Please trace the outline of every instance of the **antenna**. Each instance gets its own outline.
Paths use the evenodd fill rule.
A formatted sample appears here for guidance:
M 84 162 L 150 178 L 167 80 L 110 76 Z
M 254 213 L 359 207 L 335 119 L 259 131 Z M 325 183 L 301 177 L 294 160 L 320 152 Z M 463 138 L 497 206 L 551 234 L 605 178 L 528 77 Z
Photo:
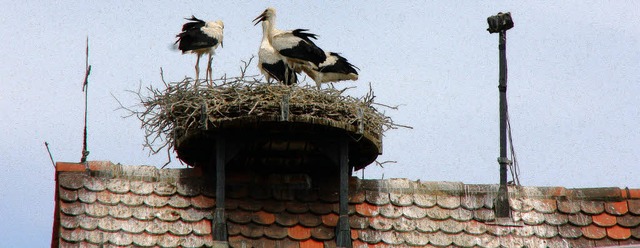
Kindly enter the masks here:
M 508 125 L 506 92 L 507 88 L 507 73 L 506 50 L 506 31 L 510 29 L 514 26 L 511 16 L 509 12 L 505 13 L 500 12 L 497 15 L 488 17 L 487 20 L 489 27 L 487 30 L 490 33 L 499 33 L 499 65 L 499 93 L 500 131 L 500 155 L 498 158 L 498 162 L 500 166 L 500 184 L 498 194 L 495 205 L 496 217 L 509 217 L 510 213 L 508 197 L 507 176 L 507 166 L 512 163 L 510 162 L 507 156 L 507 125 Z
M 91 69 L 91 65 L 88 64 L 89 48 L 89 43 L 88 38 L 87 36 L 86 43 L 86 57 L 85 62 L 86 68 L 85 75 L 83 83 L 82 91 L 85 93 L 85 100 L 84 123 L 84 132 L 83 141 L 82 156 L 80 162 L 82 163 L 86 163 L 87 161 L 87 156 L 89 155 L 89 151 L 87 149 L 87 127 L 88 93 L 88 78 L 90 74 Z

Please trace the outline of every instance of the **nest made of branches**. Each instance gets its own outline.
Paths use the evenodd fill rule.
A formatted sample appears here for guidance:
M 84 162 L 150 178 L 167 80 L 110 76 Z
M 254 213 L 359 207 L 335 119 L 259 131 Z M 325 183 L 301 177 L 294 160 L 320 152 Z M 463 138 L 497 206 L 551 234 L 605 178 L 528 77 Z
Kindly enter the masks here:
M 328 120 L 361 133 L 375 134 L 380 142 L 384 131 L 404 126 L 393 123 L 392 119 L 378 110 L 375 106 L 381 107 L 396 108 L 374 102 L 375 97 L 371 88 L 366 95 L 358 98 L 344 94 L 349 88 L 340 91 L 332 87 L 321 89 L 308 85 L 296 85 L 288 86 L 278 83 L 264 83 L 259 76 L 244 76 L 244 69 L 240 77 L 216 79 L 212 84 L 197 82 L 187 78 L 179 82 L 165 83 L 165 89 L 160 89 L 149 86 L 144 90 L 140 89 L 135 92 L 141 103 L 142 108 L 124 108 L 142 122 L 142 128 L 145 132 L 145 145 L 154 155 L 166 148 L 168 153 L 172 150 L 177 140 L 190 131 L 216 128 L 216 124 L 244 118 L 270 118 L 282 116 L 284 106 L 288 111 L 288 116 L 297 117 L 292 119 L 308 118 Z

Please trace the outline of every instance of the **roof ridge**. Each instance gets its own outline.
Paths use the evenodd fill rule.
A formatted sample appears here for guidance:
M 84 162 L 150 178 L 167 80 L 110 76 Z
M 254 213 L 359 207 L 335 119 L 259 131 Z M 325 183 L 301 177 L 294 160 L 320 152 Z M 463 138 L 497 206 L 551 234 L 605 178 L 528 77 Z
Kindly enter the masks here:
M 420 180 L 413 181 L 406 178 L 374 179 L 360 179 L 353 176 L 352 183 L 357 191 L 373 191 L 381 193 L 410 194 L 425 194 L 447 196 L 490 195 L 498 194 L 498 184 L 467 184 L 460 182 L 436 181 L 428 181 L 424 182 Z M 635 189 L 612 187 L 580 188 L 521 186 L 509 185 L 509 198 L 565 199 L 570 200 L 591 200 L 618 201 L 626 199 L 640 199 L 640 189 Z M 91 176 L 106 178 L 118 178 L 134 180 L 155 181 L 175 181 L 182 178 L 202 177 L 202 170 L 198 168 L 162 169 L 148 165 L 128 165 L 114 164 L 110 161 L 88 161 Z M 56 162 L 56 172 L 86 172 L 85 163 L 61 162 Z
M 108 178 L 112 178 L 148 181 L 176 181 L 181 178 L 187 178 L 198 177 L 202 175 L 202 170 L 197 168 L 176 168 L 162 169 L 149 165 L 129 165 L 115 164 L 110 161 L 87 161 L 91 177 Z M 56 162 L 56 172 L 83 172 L 87 173 L 86 165 L 84 163 L 62 162 Z

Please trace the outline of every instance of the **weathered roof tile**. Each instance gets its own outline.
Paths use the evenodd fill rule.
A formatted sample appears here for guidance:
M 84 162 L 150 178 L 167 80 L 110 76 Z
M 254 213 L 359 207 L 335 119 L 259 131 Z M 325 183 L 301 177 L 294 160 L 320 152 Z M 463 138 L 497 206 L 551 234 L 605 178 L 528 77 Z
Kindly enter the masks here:
M 261 210 L 261 211 L 254 212 L 251 217 L 251 220 L 255 223 L 263 225 L 270 225 L 274 223 L 275 221 L 275 215 L 272 213 L 266 212 Z
M 122 230 L 129 233 L 138 234 L 144 232 L 146 226 L 148 222 L 144 221 L 139 221 L 133 218 L 131 218 L 126 220 L 126 222 L 121 222 L 122 226 L 121 227 Z
M 599 214 L 603 212 L 604 210 L 604 203 L 600 201 L 580 201 L 580 205 L 581 209 L 584 213 L 593 214 Z
M 131 208 L 125 205 L 121 204 L 108 208 L 108 214 L 112 217 L 120 219 L 127 219 L 131 217 L 132 213 Z
M 70 216 L 62 214 L 60 218 L 60 225 L 65 228 L 68 229 L 74 229 L 78 227 L 79 225 L 79 219 L 74 216 Z
M 619 226 L 613 226 L 606 229 L 607 235 L 609 237 L 615 240 L 624 240 L 630 238 L 631 234 L 631 230 L 628 228 L 623 227 Z
M 606 213 L 602 213 L 597 215 L 592 216 L 593 223 L 594 223 L 599 226 L 606 227 L 610 227 L 616 225 L 617 221 L 616 222 L 616 217 L 608 214 Z
M 78 198 L 77 199 L 84 203 L 94 203 L 97 199 L 97 194 L 93 191 L 88 190 L 84 188 L 82 188 L 76 191 L 78 196 Z
M 76 190 L 81 188 L 84 186 L 83 179 L 87 176 L 83 173 L 67 173 L 59 176 L 58 181 L 59 185 L 64 188 L 72 190 Z
M 272 225 L 270 226 L 264 227 L 264 232 L 265 236 L 269 237 L 273 239 L 282 239 L 288 236 L 288 232 L 287 228 L 284 228 L 280 226 L 276 225 Z
M 592 217 L 588 215 L 586 215 L 582 213 L 578 213 L 576 214 L 572 214 L 568 216 L 569 222 L 574 225 L 579 226 L 587 226 L 591 224 L 592 222 Z
M 548 214 L 550 213 L 554 213 L 557 209 L 557 204 L 555 199 L 537 199 L 532 201 L 532 203 L 533 207 L 536 212 Z
M 542 224 L 542 225 L 533 226 L 533 229 L 536 236 L 540 238 L 552 238 L 558 235 L 558 227 L 556 226 L 546 225 Z
M 367 191 L 365 194 L 365 198 L 367 202 L 372 204 L 375 205 L 384 205 L 389 204 L 390 200 L 389 198 L 389 194 L 387 193 L 376 191 Z
M 464 231 L 467 233 L 475 235 L 482 234 L 484 234 L 486 231 L 486 225 L 475 220 L 471 220 L 467 222 L 464 222 Z
M 591 239 L 601 239 L 605 237 L 606 235 L 606 229 L 604 228 L 591 225 L 589 226 L 585 226 L 581 228 L 581 230 L 584 236 Z
M 241 224 L 245 224 L 250 223 L 254 213 L 250 212 L 241 210 L 234 210 L 232 211 L 227 211 L 226 213 L 230 221 Z
M 415 193 L 417 194 L 413 194 L 413 199 L 415 204 L 418 206 L 426 208 L 435 206 L 436 202 L 436 196 L 434 195 L 419 193 Z
M 474 247 L 480 242 L 479 237 L 475 236 L 468 235 L 460 233 L 458 234 L 452 235 L 453 244 L 457 247 Z
M 624 227 L 636 227 L 640 226 L 640 216 L 636 216 L 628 215 L 629 216 L 621 217 L 620 216 L 616 217 L 616 219 L 618 224 Z
M 509 204 L 512 209 L 519 212 L 528 212 L 532 211 L 534 207 L 533 204 L 533 200 L 529 198 L 513 198 L 509 200 Z
M 365 192 L 366 192 L 365 190 L 361 190 L 353 189 L 350 187 L 351 192 L 349 195 L 349 203 L 352 204 L 359 204 L 364 202 L 366 197 Z
M 78 221 L 79 227 L 85 230 L 93 230 L 97 229 L 98 225 L 98 219 L 90 216 L 84 215 L 80 216 L 75 217 Z
M 252 223 L 248 223 L 250 224 L 243 225 L 240 230 L 241 235 L 242 235 L 249 238 L 258 238 L 263 236 L 264 234 L 264 226 L 258 225 Z
M 569 200 L 558 200 L 557 203 L 558 210 L 564 213 L 573 214 L 578 213 L 580 210 L 580 203 L 579 201 Z
M 393 227 L 393 221 L 387 218 L 380 216 L 372 218 L 369 219 L 369 226 L 374 229 L 376 230 L 383 231 L 387 231 L 392 229 Z
M 426 235 L 422 235 L 420 232 L 416 231 L 411 231 L 413 232 L 408 232 L 400 233 L 401 236 L 405 243 L 406 244 L 410 246 L 425 246 L 429 242 L 427 237 Z
M 65 201 L 70 202 L 78 200 L 78 194 L 77 190 L 71 190 L 63 188 L 60 188 L 59 191 L 59 196 L 61 200 Z
M 139 206 L 143 204 L 144 204 L 144 196 L 142 196 L 129 192 L 130 193 L 122 194 L 120 196 L 120 204 L 123 204 L 129 207 L 135 206 Z
M 403 215 L 404 216 L 410 219 L 420 219 L 425 217 L 426 215 L 426 210 L 423 208 L 416 206 L 405 206 L 407 207 L 402 207 L 402 211 Z
M 191 223 L 193 233 L 200 236 L 210 235 L 212 232 L 212 230 L 211 221 L 205 219 L 200 221 L 194 222 Z
M 485 198 L 486 194 L 480 195 L 474 195 L 466 194 L 462 196 L 461 197 L 461 201 L 460 203 L 462 207 L 468 210 L 473 210 L 481 208 L 484 206 Z
M 364 217 L 354 216 L 350 216 L 349 219 L 349 223 L 351 228 L 358 229 L 364 229 L 368 227 L 369 225 L 369 219 Z
M 61 202 L 60 205 L 60 210 L 64 213 L 68 215 L 72 215 L 73 216 L 83 214 L 85 211 L 85 205 L 79 202 L 71 202 L 67 203 L 65 202 Z
M 449 235 L 443 232 L 436 232 L 432 234 L 431 234 L 429 238 L 430 243 L 435 245 L 438 246 L 448 246 L 452 244 L 453 240 L 452 236 Z
M 175 184 L 170 183 L 166 182 L 157 182 L 155 183 L 154 184 L 154 193 L 161 196 L 170 196 L 176 193 L 177 189 L 175 185 Z
M 630 212 L 635 215 L 640 215 L 640 199 L 630 199 L 628 200 L 627 200 L 629 212 Z
M 193 181 L 191 182 L 177 182 L 176 185 L 176 191 L 179 195 L 186 196 L 195 196 L 200 194 L 201 192 L 202 185 L 200 181 Z M 149 191 L 150 194 L 153 189 L 152 187 L 150 192 L 149 189 L 146 189 L 142 192 L 146 192 Z M 133 183 L 132 185 L 132 190 L 133 188 Z M 146 185 L 148 184 L 143 184 Z
M 416 220 L 416 229 L 420 231 L 421 232 L 430 233 L 439 231 L 440 229 L 438 222 L 432 220 L 428 218 L 423 218 L 425 219 Z
M 358 204 L 355 206 L 356 212 L 357 213 L 363 216 L 369 217 L 373 217 L 378 215 L 379 213 L 378 208 L 379 210 L 379 207 L 375 205 L 372 205 L 368 203 L 364 202 L 365 203 Z
M 288 212 L 293 213 L 297 213 L 297 214 L 301 213 L 305 213 L 309 211 L 309 207 L 308 203 L 301 202 L 297 201 L 290 201 L 285 203 L 285 207 Z
M 162 207 L 168 204 L 169 197 L 165 196 L 160 196 L 155 194 L 151 194 L 144 198 L 143 202 L 147 205 L 151 207 Z M 98 197 L 99 202 L 100 201 L 100 197 Z
M 439 226 L 441 231 L 451 234 L 455 234 L 459 233 L 463 231 L 465 227 L 465 224 L 452 219 L 446 219 L 448 220 L 439 221 Z
M 629 230 L 631 230 L 631 236 L 635 238 L 636 239 L 640 240 L 640 227 L 636 227 Z
M 442 220 L 446 219 L 450 217 L 450 211 L 452 210 L 443 209 L 437 206 L 433 206 L 435 207 L 428 208 L 426 209 L 426 213 L 429 218 L 437 220 Z
M 287 227 L 293 226 L 297 224 L 298 224 L 298 216 L 296 215 L 284 212 L 276 215 L 275 216 L 275 220 L 279 225 Z
M 389 193 L 389 196 L 391 204 L 398 206 L 408 206 L 413 204 L 413 199 L 412 195 L 403 193 L 397 193 L 393 192 L 395 193 Z
M 383 242 L 390 245 L 396 246 L 401 244 L 405 242 L 404 241 L 403 237 L 400 233 L 396 232 L 382 232 L 380 236 L 382 242 Z
M 459 207 L 461 202 L 460 200 L 460 196 L 459 196 L 440 195 L 436 196 L 436 201 L 437 205 L 443 208 L 448 209 L 454 209 Z
M 605 205 L 605 212 L 609 213 L 610 214 L 618 216 L 626 214 L 628 212 L 628 208 L 627 201 L 621 201 L 619 202 L 606 202 Z
M 570 238 L 570 239 L 574 238 L 578 238 L 582 236 L 582 231 L 580 227 L 572 226 L 574 225 L 568 225 L 561 228 L 559 228 L 559 235 L 565 238 Z
M 168 231 L 172 234 L 180 236 L 183 236 L 191 233 L 192 231 L 192 225 L 191 223 L 187 223 L 180 221 L 176 221 L 169 225 Z
M 202 195 L 198 195 L 200 196 L 191 197 L 190 199 L 190 203 L 193 207 L 201 209 L 206 209 L 211 208 L 215 206 L 215 199 Z
M 389 204 L 381 206 L 377 209 L 380 214 L 381 215 L 388 218 L 397 218 L 401 216 L 402 216 L 403 212 L 402 208 Z
M 545 222 L 546 223 L 552 225 L 560 226 L 564 225 L 568 222 L 568 218 L 567 215 L 563 214 L 559 214 L 553 213 L 555 214 L 543 214 Z
M 309 227 L 315 227 L 321 224 L 322 222 L 321 217 L 314 214 L 308 213 L 304 214 L 302 214 L 298 215 L 299 221 L 299 222 L 302 226 Z
M 371 244 L 378 244 L 381 240 L 381 232 L 374 230 L 369 230 L 362 230 L 358 231 L 358 239 L 359 239 L 364 242 Z
M 525 224 L 530 225 L 538 225 L 544 222 L 545 221 L 544 216 L 543 214 L 538 212 L 532 211 L 528 212 L 522 213 L 522 219 Z
M 456 220 L 462 222 L 468 221 L 472 219 L 473 219 L 473 212 L 469 210 L 462 208 L 457 208 L 459 209 L 455 209 L 450 212 L 451 217 Z
M 321 216 L 322 222 L 324 225 L 332 227 L 337 225 L 338 219 L 339 221 L 339 216 L 335 213 L 329 213 Z
M 262 201 L 262 209 L 265 211 L 272 213 L 278 213 L 282 212 L 286 209 L 285 206 L 284 202 L 280 201 L 270 200 L 264 200 L 266 201 Z M 321 204 L 315 204 L 311 206 L 310 207 L 312 211 L 318 211 L 314 213 L 327 213 L 331 211 L 330 207 L 328 210 L 322 207 L 324 207 L 330 204 L 323 203 L 319 203 Z
M 473 213 L 474 219 L 482 222 L 491 221 L 495 220 L 495 214 L 492 210 L 488 209 L 477 209 L 479 210 L 474 210 Z
M 106 188 L 106 184 L 104 180 L 100 178 L 96 177 L 83 177 L 82 179 L 82 183 L 87 190 L 94 191 L 104 191 Z
M 400 232 L 407 232 L 412 231 L 416 229 L 416 224 L 415 220 L 408 219 L 403 217 L 395 219 L 394 218 L 391 222 L 392 225 L 394 230 Z
M 335 235 L 335 231 L 333 228 L 322 226 L 316 226 L 318 227 L 311 228 L 310 232 L 312 237 L 318 240 L 326 241 L 334 239 Z
M 295 225 L 297 226 L 290 227 L 286 230 L 288 230 L 288 236 L 293 239 L 296 240 L 305 240 L 311 237 L 311 232 L 310 228 L 304 227 L 300 225 Z
M 110 191 L 114 193 L 121 194 L 129 192 L 129 180 L 125 179 L 112 179 L 106 181 L 106 188 Z
M 105 205 L 115 205 L 119 203 L 120 201 L 120 194 L 113 193 L 105 190 L 106 191 L 103 191 L 97 192 L 96 197 L 97 197 L 97 201 Z

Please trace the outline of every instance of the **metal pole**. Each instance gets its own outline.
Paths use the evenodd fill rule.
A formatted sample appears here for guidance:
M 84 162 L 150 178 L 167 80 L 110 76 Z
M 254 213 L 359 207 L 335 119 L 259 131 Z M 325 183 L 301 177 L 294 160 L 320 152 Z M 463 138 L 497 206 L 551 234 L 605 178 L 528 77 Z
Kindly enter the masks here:
M 349 248 L 353 247 L 351 240 L 351 235 L 349 223 L 348 207 L 349 177 L 348 151 L 349 149 L 348 144 L 348 140 L 343 137 L 340 139 L 339 176 L 340 183 L 339 194 L 339 219 L 337 229 L 337 233 L 336 246 Z
M 213 239 L 216 241 L 227 241 L 228 237 L 227 232 L 226 220 L 225 211 L 225 176 L 226 178 L 225 169 L 225 151 L 226 153 L 225 144 L 225 138 L 223 134 L 218 134 L 216 138 L 216 157 L 215 161 L 216 171 L 216 206 L 214 214 L 213 227 Z
M 507 182 L 507 167 L 509 163 L 507 156 L 507 101 L 506 97 L 507 85 L 507 73 L 506 50 L 506 30 L 499 31 L 499 62 L 500 66 L 499 73 L 499 101 L 500 123 L 500 156 L 498 160 L 500 167 L 500 183 L 497 201 L 496 214 L 499 217 L 508 217 L 509 215 L 508 193 Z

